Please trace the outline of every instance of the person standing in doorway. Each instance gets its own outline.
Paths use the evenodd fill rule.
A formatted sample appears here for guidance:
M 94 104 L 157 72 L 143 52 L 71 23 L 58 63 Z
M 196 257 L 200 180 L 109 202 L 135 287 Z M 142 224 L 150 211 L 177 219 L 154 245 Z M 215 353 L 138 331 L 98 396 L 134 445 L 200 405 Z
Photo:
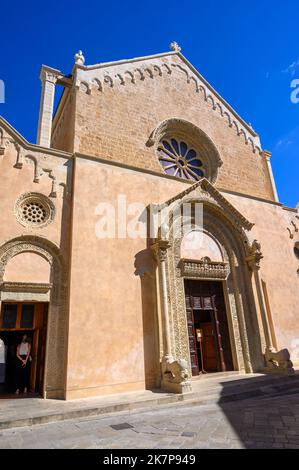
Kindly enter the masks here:
M 0 338 L 0 384 L 3 384 L 5 381 L 5 373 L 6 355 L 6 350 L 4 341 Z
M 16 371 L 16 394 L 19 394 L 21 389 L 23 389 L 25 394 L 27 393 L 29 387 L 30 373 L 30 357 L 31 345 L 28 338 L 26 334 L 22 335 L 22 340 L 20 344 L 18 344 L 16 354 L 17 358 Z

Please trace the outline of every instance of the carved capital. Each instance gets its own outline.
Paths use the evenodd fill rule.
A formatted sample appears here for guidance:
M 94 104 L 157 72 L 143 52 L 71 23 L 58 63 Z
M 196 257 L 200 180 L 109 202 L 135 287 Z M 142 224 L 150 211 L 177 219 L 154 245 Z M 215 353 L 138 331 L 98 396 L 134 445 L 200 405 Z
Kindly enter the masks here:
M 152 250 L 156 259 L 161 262 L 164 261 L 166 261 L 167 257 L 167 251 L 170 247 L 171 246 L 169 242 L 166 240 L 160 240 L 153 245 L 151 247 Z
M 252 271 L 261 269 L 260 268 L 260 262 L 263 257 L 261 250 L 261 246 L 260 243 L 256 240 L 254 240 L 250 248 L 249 249 L 249 255 L 245 258 L 247 263 L 249 267 Z
M 55 85 L 58 79 L 60 75 L 61 77 L 61 73 L 60 71 L 46 66 L 42 66 L 40 74 L 40 81 L 41 79 L 42 83 L 47 82 L 49 82 Z

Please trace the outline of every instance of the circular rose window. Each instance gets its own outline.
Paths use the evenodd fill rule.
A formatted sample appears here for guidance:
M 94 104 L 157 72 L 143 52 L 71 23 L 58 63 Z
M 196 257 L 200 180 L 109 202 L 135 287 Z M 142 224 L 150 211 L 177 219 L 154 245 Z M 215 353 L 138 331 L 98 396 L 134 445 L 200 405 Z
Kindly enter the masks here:
M 163 167 L 165 172 L 170 175 L 191 180 L 198 180 L 204 176 L 203 165 L 202 161 L 198 157 L 196 150 L 183 141 L 173 138 L 169 139 L 163 139 L 158 146 L 158 150 L 159 160 Z
M 15 211 L 17 219 L 23 226 L 42 227 L 53 221 L 55 209 L 53 203 L 45 196 L 41 194 L 35 193 L 28 193 L 21 196 L 18 200 L 16 204 Z

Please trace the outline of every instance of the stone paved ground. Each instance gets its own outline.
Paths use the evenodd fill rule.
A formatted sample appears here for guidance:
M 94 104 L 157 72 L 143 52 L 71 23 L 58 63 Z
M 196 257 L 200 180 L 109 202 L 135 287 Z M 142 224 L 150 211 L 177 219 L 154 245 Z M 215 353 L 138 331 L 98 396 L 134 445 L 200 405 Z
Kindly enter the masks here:
M 125 412 L 107 416 L 80 419 L 42 425 L 4 430 L 0 431 L 0 448 L 135 448 L 190 448 L 299 448 L 299 394 L 291 394 L 278 396 L 232 402 L 222 405 L 194 405 L 179 404 L 156 408 L 144 411 Z

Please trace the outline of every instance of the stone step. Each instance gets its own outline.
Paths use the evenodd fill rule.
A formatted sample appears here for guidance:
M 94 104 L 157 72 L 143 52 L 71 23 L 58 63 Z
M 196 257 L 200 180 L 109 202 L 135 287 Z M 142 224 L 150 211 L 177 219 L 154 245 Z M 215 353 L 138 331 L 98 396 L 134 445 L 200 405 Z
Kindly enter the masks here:
M 80 400 L 65 401 L 36 399 L 0 400 L 0 429 L 37 425 L 66 420 L 107 415 L 120 412 L 131 412 L 164 406 L 173 406 L 181 403 L 192 406 L 197 405 L 218 404 L 251 398 L 262 399 L 271 396 L 278 396 L 283 393 L 288 394 L 299 393 L 299 373 L 289 376 L 284 376 L 253 374 L 227 374 L 216 377 L 206 377 L 192 381 L 193 391 L 183 395 L 164 393 L 159 390 L 127 394 Z
M 223 394 L 230 393 L 233 389 L 236 391 L 248 390 L 263 387 L 290 387 L 294 386 L 299 383 L 299 374 L 296 373 L 291 375 L 279 375 L 249 374 L 229 377 L 229 375 L 219 379 L 211 378 L 205 378 L 194 380 L 192 380 L 192 387 L 194 391 L 200 390 L 201 392 L 213 390 Z

